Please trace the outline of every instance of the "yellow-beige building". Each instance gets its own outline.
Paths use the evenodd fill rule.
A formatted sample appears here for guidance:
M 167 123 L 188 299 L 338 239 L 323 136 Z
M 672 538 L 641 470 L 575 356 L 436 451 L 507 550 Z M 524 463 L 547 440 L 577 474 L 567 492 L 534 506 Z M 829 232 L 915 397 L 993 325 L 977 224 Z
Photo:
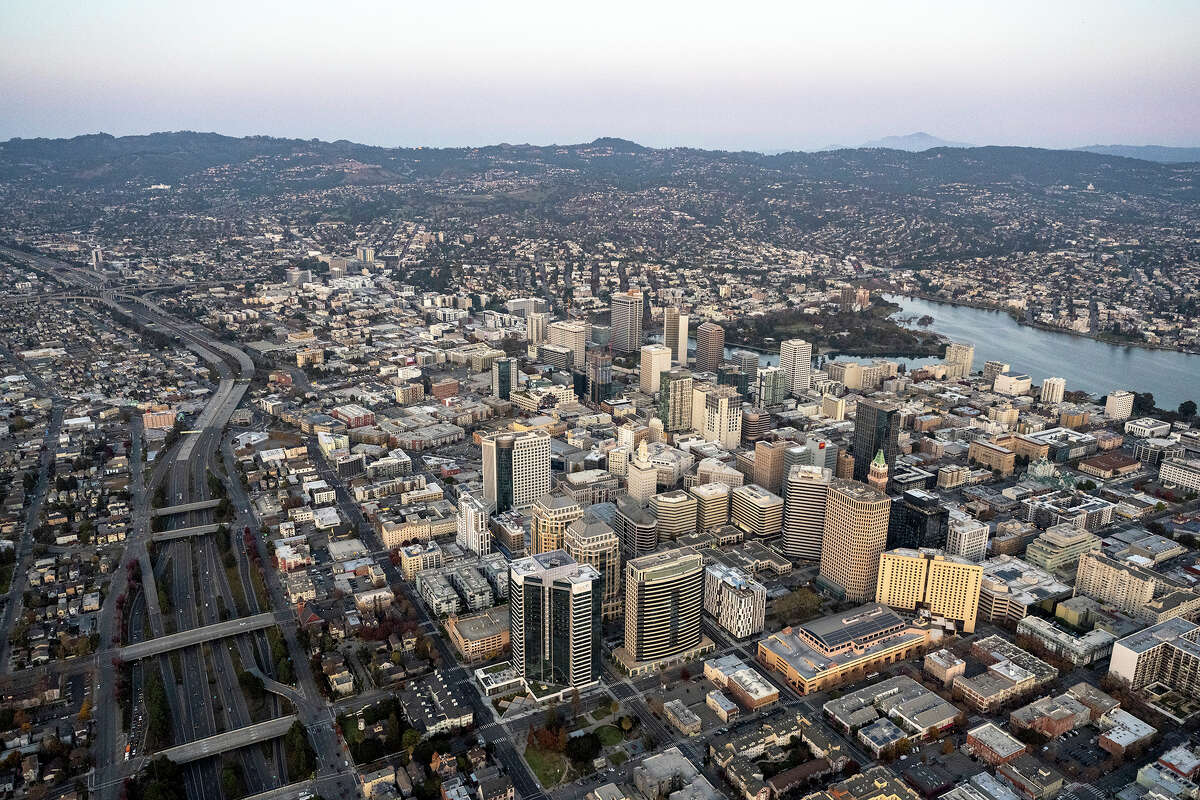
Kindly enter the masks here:
M 568 526 L 573 522 L 583 516 L 583 508 L 568 496 L 547 494 L 535 501 L 533 505 L 530 530 L 531 534 L 531 554 L 538 554 L 563 549 L 564 545 L 564 535 Z
M 959 623 L 964 633 L 973 633 L 978 610 L 983 570 L 981 565 L 956 556 L 949 555 L 939 550 L 898 548 L 884 553 L 880 558 L 876 595 L 876 601 L 896 609 L 926 613 L 935 618 L 945 618 Z
M 888 496 L 874 488 L 858 482 L 836 478 L 831 480 L 826 503 L 824 531 L 818 580 L 822 587 L 850 602 L 867 602 L 874 598 L 880 556 L 886 548 L 891 502 Z

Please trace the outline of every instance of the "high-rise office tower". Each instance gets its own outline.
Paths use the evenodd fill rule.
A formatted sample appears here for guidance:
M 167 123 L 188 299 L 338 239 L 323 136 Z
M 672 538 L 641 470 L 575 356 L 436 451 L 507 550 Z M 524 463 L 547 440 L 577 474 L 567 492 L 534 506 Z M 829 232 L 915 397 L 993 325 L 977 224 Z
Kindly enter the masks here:
M 603 350 L 589 349 L 586 355 L 587 393 L 589 402 L 598 403 L 608 400 L 612 393 L 612 356 Z
M 994 382 L 996 377 L 1009 371 L 1010 365 L 1007 363 L 995 360 L 990 360 L 985 362 L 983 370 L 983 379 L 991 386 Z
M 782 341 L 780 349 L 780 367 L 786 374 L 788 378 L 788 390 L 792 395 L 799 396 L 809 391 L 811 387 L 812 359 L 812 347 L 811 343 L 801 339 L 790 339 Z
M 981 562 L 986 557 L 990 528 L 988 524 L 976 519 L 960 509 L 949 509 L 947 533 L 945 549 L 949 554 L 963 557 L 974 562 Z
M 696 328 L 696 345 L 695 371 L 715 372 L 723 361 L 725 332 L 721 326 L 706 321 Z
M 489 526 L 490 512 L 490 505 L 475 495 L 463 491 L 459 496 L 458 514 L 456 521 L 457 534 L 456 542 L 460 547 L 481 556 L 489 554 L 492 549 L 492 537 Z
M 562 549 L 513 561 L 510 566 L 509 582 L 511 665 L 527 684 L 543 683 L 577 688 L 590 685 L 599 679 L 601 667 L 601 576 L 591 564 L 579 564 Z
M 626 490 L 629 496 L 637 502 L 645 505 L 657 491 L 657 481 L 658 475 L 657 468 L 650 460 L 646 443 L 642 441 L 639 445 L 635 455 L 630 461 L 627 469 L 626 482 Z
M 957 622 L 963 633 L 973 633 L 977 616 L 983 569 L 982 565 L 932 549 L 919 550 L 902 548 L 886 551 L 880 556 L 875 601 L 891 607 L 912 612 L 916 611 Z
M 703 532 L 729 523 L 730 516 L 730 499 L 731 487 L 727 484 L 719 482 L 712 482 L 691 487 L 689 491 L 696 499 L 696 530 Z
M 774 428 L 771 414 L 762 407 L 742 407 L 742 427 L 741 434 L 743 442 L 748 445 L 755 443 L 769 435 Z
M 890 514 L 887 543 L 888 549 L 903 548 L 946 548 L 949 512 L 941 503 L 937 496 L 922 489 L 911 489 L 893 500 Z
M 1040 401 L 1044 404 L 1057 404 L 1063 402 L 1066 388 L 1066 382 L 1064 378 L 1058 377 L 1048 377 L 1043 381 L 1040 394 Z
M 671 349 L 662 344 L 650 344 L 640 347 L 640 389 L 647 394 L 653 394 L 659 392 L 662 373 L 671 370 Z
M 494 505 L 498 514 L 511 509 L 526 509 L 550 490 L 550 435 L 542 429 L 516 433 L 505 432 L 486 435 L 482 439 L 484 500 Z
M 623 557 L 627 559 L 638 557 L 654 550 L 658 546 L 657 519 L 649 508 L 625 494 L 619 494 L 613 499 L 617 509 L 614 517 L 613 526 L 620 540 Z
M 601 611 L 605 618 L 614 618 L 620 614 L 623 603 L 621 591 L 621 570 L 619 540 L 613 528 L 597 516 L 585 512 L 583 517 L 571 523 L 566 530 L 564 545 L 568 553 L 577 563 L 591 565 L 600 576 Z
M 508 400 L 512 391 L 518 387 L 518 373 L 517 369 L 518 361 L 514 358 L 501 358 L 492 363 L 492 396 L 502 400 Z
M 898 439 L 901 419 L 900 408 L 896 403 L 865 398 L 858 402 L 855 421 L 854 444 L 854 480 L 866 481 L 870 473 L 870 464 L 876 454 L 882 449 L 885 461 L 890 471 L 894 466 L 899 449 Z
M 613 294 L 611 300 L 611 330 L 610 349 L 617 354 L 636 352 L 642 344 L 643 295 L 639 289 L 633 289 Z
M 944 361 L 947 367 L 947 376 L 951 378 L 959 378 L 969 376 L 973 370 L 974 350 L 974 345 L 967 343 L 951 342 L 947 345 L 944 357 Z
M 742 418 L 739 393 L 732 387 L 714 385 L 710 383 L 694 383 L 692 399 L 692 426 L 705 440 L 714 441 L 729 450 L 735 449 L 740 444 Z
M 819 585 L 848 602 L 863 603 L 870 601 L 875 594 L 879 558 L 886 548 L 888 523 L 891 503 L 887 496 L 865 484 L 835 478 L 831 481 L 826 504 L 825 527 L 818 580 Z
M 698 503 L 694 496 L 683 490 L 674 490 L 654 495 L 649 501 L 649 505 L 657 520 L 659 541 L 666 539 L 674 540 L 682 535 L 694 533 L 697 527 L 697 515 Z
M 820 562 L 824 533 L 827 501 L 832 474 L 829 468 L 798 463 L 789 470 L 784 491 L 785 499 L 782 550 L 789 558 Z
M 529 312 L 526 316 L 526 329 L 528 341 L 532 344 L 540 344 L 546 342 L 547 332 L 550 316 L 548 312 Z
M 680 548 L 645 555 L 627 562 L 625 574 L 625 651 L 633 662 L 652 662 L 670 660 L 696 648 L 701 642 L 701 616 L 703 605 L 703 562 L 701 556 L 690 548 Z
M 581 518 L 584 512 L 581 506 L 568 496 L 546 494 L 533 503 L 530 527 L 530 554 L 536 554 L 557 550 L 563 548 L 563 538 L 567 528 L 573 522 Z
M 588 325 L 582 322 L 568 321 L 557 321 L 549 325 L 548 332 L 550 344 L 570 349 L 572 353 L 572 369 L 582 370 L 585 363 L 587 343 L 589 334 Z
M 677 306 L 667 306 L 664 310 L 664 336 L 663 343 L 671 349 L 673 360 L 682 366 L 686 366 L 688 361 L 688 332 L 689 316 Z
M 755 444 L 754 474 L 753 481 L 776 495 L 781 492 L 785 473 L 785 452 L 791 443 L 783 440 L 775 441 L 759 441 Z
M 771 366 L 758 369 L 757 381 L 755 393 L 760 405 L 767 407 L 782 404 L 789 395 L 789 376 L 779 367 Z
M 692 428 L 692 400 L 693 382 L 691 372 L 683 368 L 674 368 L 660 376 L 660 392 L 658 402 L 658 417 L 663 423 L 665 431 L 672 432 L 688 430 Z
M 753 352 L 745 350 L 737 350 L 732 355 L 732 360 L 741 370 L 744 373 L 754 380 L 757 374 L 760 364 L 760 359 L 759 355 Z
M 784 511 L 784 499 L 756 484 L 752 483 L 731 489 L 731 522 L 747 534 L 761 538 L 774 536 L 782 530 Z

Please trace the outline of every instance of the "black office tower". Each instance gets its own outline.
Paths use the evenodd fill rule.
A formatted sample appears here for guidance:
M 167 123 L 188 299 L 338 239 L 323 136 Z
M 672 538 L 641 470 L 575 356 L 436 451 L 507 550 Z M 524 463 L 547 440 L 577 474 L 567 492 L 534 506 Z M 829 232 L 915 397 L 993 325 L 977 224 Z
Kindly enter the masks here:
M 854 467 L 853 476 L 856 481 L 865 482 L 870 472 L 870 464 L 876 453 L 882 450 L 890 472 L 892 471 L 899 448 L 898 441 L 901 417 L 899 406 L 890 402 L 865 399 L 858 401 L 853 445 Z

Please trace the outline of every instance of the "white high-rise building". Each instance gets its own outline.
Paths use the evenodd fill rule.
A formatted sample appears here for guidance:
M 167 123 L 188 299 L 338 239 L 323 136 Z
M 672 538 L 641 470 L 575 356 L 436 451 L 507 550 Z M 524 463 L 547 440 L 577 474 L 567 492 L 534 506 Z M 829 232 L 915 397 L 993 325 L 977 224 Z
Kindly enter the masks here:
M 1111 420 L 1125 420 L 1131 417 L 1133 409 L 1134 393 L 1123 390 L 1115 390 L 1107 396 L 1105 407 L 1105 415 Z
M 529 312 L 526 316 L 526 328 L 528 341 L 532 344 L 540 344 L 546 341 L 547 331 L 550 315 L 546 312 Z
M 789 558 L 820 562 L 825 524 L 826 506 L 832 471 L 825 467 L 797 464 L 791 467 L 785 480 L 784 492 L 785 500 L 782 550 Z
M 717 385 L 706 383 L 693 383 L 691 424 L 705 440 L 717 442 L 726 449 L 733 450 L 740 444 L 741 436 L 742 420 L 740 396 L 733 386 Z
M 672 359 L 685 367 L 688 359 L 688 337 L 689 315 L 682 312 L 678 306 L 669 306 L 664 309 L 664 338 L 663 343 L 671 349 Z
M 589 327 L 587 323 L 570 321 L 558 321 L 549 325 L 548 332 L 550 344 L 568 348 L 572 351 L 573 367 L 576 371 L 582 371 L 585 362 L 587 341 L 589 334 Z
M 645 505 L 657 492 L 657 483 L 658 475 L 657 468 L 650 460 L 646 443 L 642 441 L 639 445 L 636 454 L 630 461 L 627 468 L 626 492 L 640 505 Z
M 670 370 L 672 352 L 669 347 L 659 344 L 651 344 L 640 347 L 640 387 L 643 392 L 653 394 L 659 391 L 662 372 Z
M 544 430 L 532 430 L 518 433 L 504 432 L 487 435 L 482 438 L 484 500 L 494 505 L 498 513 L 514 509 L 522 510 L 531 506 L 550 489 L 551 436 Z
M 987 523 L 978 520 L 958 508 L 950 508 L 949 513 L 945 552 L 976 562 L 982 562 L 986 556 L 990 529 Z
M 643 295 L 639 289 L 632 289 L 628 291 L 613 294 L 611 300 L 611 313 L 610 326 L 611 330 L 610 347 L 614 353 L 623 353 L 636 352 L 642 344 Z
M 802 339 L 789 339 L 781 342 L 780 355 L 780 366 L 788 376 L 789 390 L 792 395 L 798 396 L 808 392 L 811 387 L 811 376 L 812 344 Z
M 490 506 L 477 496 L 465 492 L 460 494 L 457 518 L 457 531 L 456 542 L 459 546 L 480 556 L 489 554 L 492 549 L 492 536 L 489 528 Z
M 1040 394 L 1040 399 L 1043 404 L 1057 404 L 1063 402 L 1066 388 L 1066 382 L 1064 378 L 1058 377 L 1048 377 L 1043 381 Z

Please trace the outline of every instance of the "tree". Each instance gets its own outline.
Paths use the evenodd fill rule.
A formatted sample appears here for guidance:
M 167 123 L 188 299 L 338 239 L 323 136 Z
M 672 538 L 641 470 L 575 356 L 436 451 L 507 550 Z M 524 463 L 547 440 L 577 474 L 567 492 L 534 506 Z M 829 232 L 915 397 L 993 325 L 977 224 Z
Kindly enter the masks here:
M 1185 421 L 1190 420 L 1197 415 L 1197 403 L 1192 400 L 1188 400 L 1181 403 L 1178 407 L 1177 411 L 1180 417 Z
M 412 728 L 404 730 L 401 739 L 402 746 L 411 753 L 415 747 L 421 742 L 421 736 L 419 732 Z

